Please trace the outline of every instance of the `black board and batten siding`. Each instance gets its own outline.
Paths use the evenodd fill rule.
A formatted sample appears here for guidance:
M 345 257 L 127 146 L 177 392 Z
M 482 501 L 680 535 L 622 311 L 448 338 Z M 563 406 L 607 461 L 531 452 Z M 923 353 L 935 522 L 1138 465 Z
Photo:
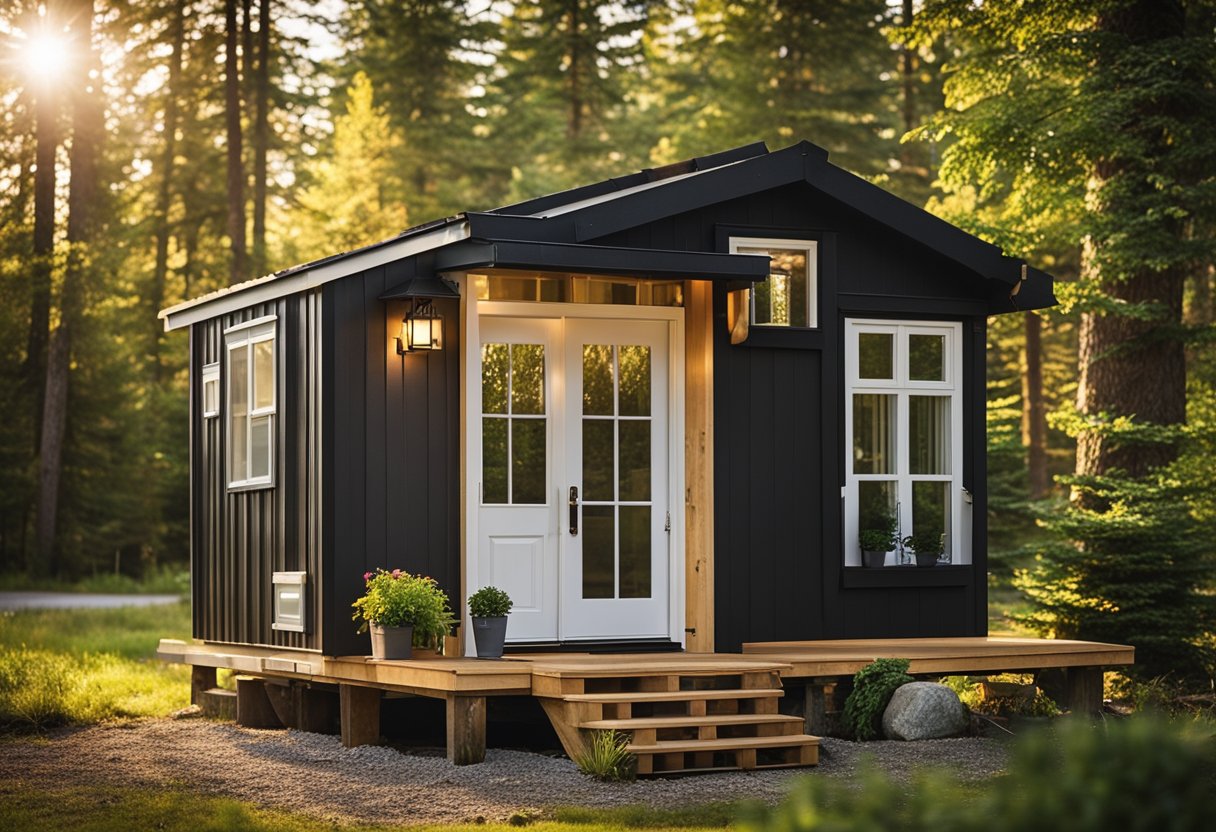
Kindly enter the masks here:
M 447 593 L 457 614 L 461 610 L 459 504 L 460 381 L 458 304 L 454 301 L 436 301 L 436 310 L 444 316 L 444 348 L 438 352 L 397 355 L 393 341 L 409 306 L 407 301 L 381 301 L 379 296 L 415 275 L 418 259 L 410 258 L 337 280 L 324 286 L 324 339 L 333 347 L 326 352 L 324 376 L 329 382 L 325 403 L 324 455 L 328 489 L 323 510 L 326 556 L 322 584 L 327 597 L 323 650 L 328 655 L 366 654 L 369 636 L 357 634 L 350 604 L 363 592 L 363 574 L 378 567 L 397 568 L 433 577 Z
M 264 645 L 316 650 L 321 647 L 323 633 L 320 621 L 321 519 L 321 296 L 319 290 L 292 295 L 191 326 L 192 545 L 193 635 L 210 642 Z M 274 479 L 272 487 L 228 491 L 224 392 L 227 382 L 223 331 L 235 325 L 270 315 L 276 316 L 276 414 L 274 418 Z M 306 571 L 307 633 L 272 630 L 273 608 L 272 574 L 277 571 Z M 221 414 L 213 418 L 202 417 L 202 367 L 218 361 L 220 372 Z
M 753 330 L 745 344 L 730 345 L 726 321 L 727 287 L 714 288 L 715 642 L 718 650 L 736 650 L 742 642 L 831 638 L 962 636 L 986 634 L 986 563 L 984 389 L 987 286 L 957 264 L 802 183 L 696 209 L 587 243 L 666 249 L 726 251 L 730 236 L 816 239 L 819 243 L 819 329 L 801 331 Z M 843 568 L 840 492 L 844 483 L 843 320 L 853 317 L 962 321 L 964 389 L 964 485 L 973 495 L 971 565 L 927 570 L 888 568 L 869 575 Z

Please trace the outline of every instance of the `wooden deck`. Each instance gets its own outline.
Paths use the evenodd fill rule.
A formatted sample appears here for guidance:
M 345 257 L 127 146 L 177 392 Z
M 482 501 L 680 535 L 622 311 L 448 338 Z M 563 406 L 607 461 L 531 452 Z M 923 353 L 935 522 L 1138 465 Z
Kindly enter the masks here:
M 326 657 L 311 652 L 162 640 L 158 653 L 163 660 L 194 665 L 192 702 L 214 691 L 215 668 L 228 668 L 245 675 L 236 695 L 237 722 L 260 727 L 278 724 L 301 728 L 320 724 L 337 709 L 344 745 L 378 743 L 380 701 L 384 691 L 446 700 L 448 758 L 459 765 L 484 759 L 487 696 L 533 696 L 539 700 L 569 755 L 578 756 L 590 731 L 613 729 L 627 734 L 641 775 L 807 765 L 818 762 L 818 738 L 825 724 L 826 692 L 876 658 L 907 658 L 913 675 L 975 674 L 1064 669 L 1067 675 L 1067 702 L 1077 711 L 1100 709 L 1103 669 L 1133 664 L 1135 651 L 1129 646 L 1075 641 L 1016 638 L 942 638 L 748 643 L 741 653 L 645 653 L 641 654 L 519 653 L 495 660 L 448 657 L 379 662 L 364 656 Z M 778 707 L 790 685 L 806 698 L 790 707 Z

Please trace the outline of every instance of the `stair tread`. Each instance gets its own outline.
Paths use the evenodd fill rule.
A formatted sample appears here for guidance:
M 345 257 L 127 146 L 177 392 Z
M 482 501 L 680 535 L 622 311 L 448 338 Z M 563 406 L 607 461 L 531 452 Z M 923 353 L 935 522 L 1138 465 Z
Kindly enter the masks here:
M 639 775 L 639 777 L 660 777 L 665 778 L 674 776 L 740 772 L 745 770 L 738 766 L 716 766 L 702 768 L 692 767 L 676 769 L 668 769 Z M 759 771 L 773 769 L 800 768 L 809 768 L 818 764 L 812 764 L 784 762 L 780 763 L 758 764 L 752 769 L 745 769 L 749 771 Z
M 237 691 L 216 687 L 213 688 L 208 688 L 201 692 L 206 695 L 230 697 L 237 697 Z
M 776 714 L 723 714 L 725 715 L 644 717 L 625 719 L 603 719 L 584 722 L 579 724 L 580 728 L 595 730 L 629 730 L 634 729 L 692 727 L 715 725 L 743 725 L 789 723 L 804 723 L 801 717 Z
M 745 699 L 778 698 L 783 696 L 783 690 L 775 688 L 765 689 L 695 690 L 680 691 L 565 694 L 560 696 L 562 700 L 570 702 L 613 703 L 634 702 L 660 702 L 723 699 Z
M 630 744 L 627 749 L 633 754 L 655 754 L 679 752 L 693 752 L 803 746 L 819 744 L 819 737 L 801 734 L 771 737 L 750 737 L 708 740 L 659 741 L 653 744 L 639 745 Z

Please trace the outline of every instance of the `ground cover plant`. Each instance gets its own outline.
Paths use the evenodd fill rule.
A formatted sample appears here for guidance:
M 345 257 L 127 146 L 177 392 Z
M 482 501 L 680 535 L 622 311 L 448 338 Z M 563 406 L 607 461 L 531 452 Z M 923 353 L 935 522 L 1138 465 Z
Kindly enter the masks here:
M 854 688 L 846 700 L 844 714 L 845 725 L 855 738 L 862 741 L 878 738 L 881 734 L 881 722 L 883 713 L 893 694 L 898 687 L 914 680 L 907 673 L 909 662 L 904 659 L 878 659 L 857 672 L 853 678 Z
M 186 666 L 164 664 L 154 657 L 159 638 L 190 638 L 189 604 L 90 610 L 49 610 L 0 613 L 0 731 L 36 731 L 64 724 L 95 722 L 112 718 L 162 716 L 189 704 L 189 670 Z
M 785 802 L 774 809 L 752 809 L 740 825 L 743 832 L 827 832 L 831 830 L 901 830 L 908 832 L 1013 832 L 1068 829 L 1072 832 L 1147 831 L 1196 832 L 1216 828 L 1216 744 L 1211 723 L 1167 723 L 1144 716 L 1100 726 L 1080 720 L 1065 720 L 1055 730 L 1029 733 L 1017 742 L 1008 775 L 985 783 L 961 785 L 954 775 L 943 772 L 921 772 L 910 782 L 897 782 L 872 770 L 862 776 L 862 786 L 812 777 L 803 778 Z

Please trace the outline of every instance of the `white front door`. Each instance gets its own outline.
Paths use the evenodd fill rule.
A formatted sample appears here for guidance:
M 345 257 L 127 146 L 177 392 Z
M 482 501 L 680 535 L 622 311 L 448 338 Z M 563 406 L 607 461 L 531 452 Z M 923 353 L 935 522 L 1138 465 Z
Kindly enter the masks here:
M 478 323 L 480 350 L 470 351 L 480 381 L 470 402 L 470 438 L 477 489 L 476 586 L 495 585 L 507 591 L 514 601 L 507 634 L 512 642 L 625 638 L 673 638 L 671 558 L 670 400 L 672 389 L 670 343 L 675 321 L 481 315 Z

